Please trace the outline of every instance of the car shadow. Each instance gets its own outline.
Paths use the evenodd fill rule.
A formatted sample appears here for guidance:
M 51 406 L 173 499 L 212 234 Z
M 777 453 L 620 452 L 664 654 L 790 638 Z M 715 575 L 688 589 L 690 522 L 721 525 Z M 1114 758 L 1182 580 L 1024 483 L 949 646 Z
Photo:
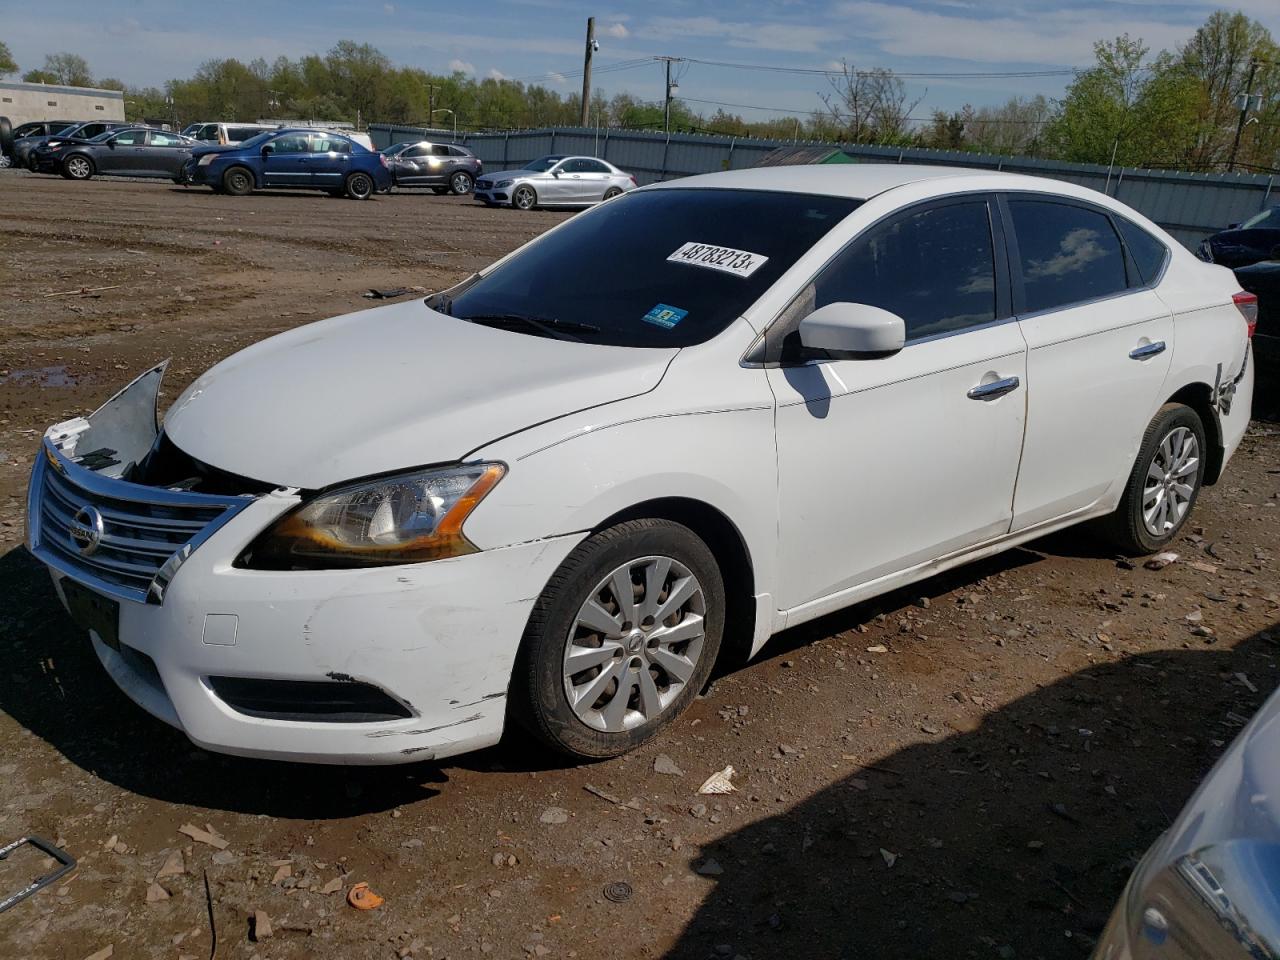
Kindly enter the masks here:
M 1280 629 L 1273 626 L 1228 649 L 1214 646 L 1136 654 L 1072 674 L 989 713 L 955 699 L 948 728 L 917 732 L 912 745 L 881 756 L 859 756 L 842 780 L 773 816 L 766 817 L 696 852 L 691 867 L 712 859 L 723 871 L 667 958 L 697 960 L 716 956 L 858 958 L 1002 957 L 1085 958 L 1136 861 L 1176 815 L 1210 766 L 1274 686 Z M 740 797 L 770 790 L 750 774 L 739 778 Z
M 26 730 L 50 744 L 76 766 L 125 790 L 171 803 L 297 819 L 336 819 L 379 812 L 433 797 L 448 777 L 433 763 L 385 767 L 344 767 L 296 764 L 231 757 L 197 748 L 180 732 L 151 717 L 120 692 L 100 664 L 85 634 L 72 624 L 58 602 L 45 569 L 23 547 L 15 547 L 0 557 L 0 596 L 7 598 L 0 616 L 0 646 L 6 658 L 0 672 L 0 709 Z

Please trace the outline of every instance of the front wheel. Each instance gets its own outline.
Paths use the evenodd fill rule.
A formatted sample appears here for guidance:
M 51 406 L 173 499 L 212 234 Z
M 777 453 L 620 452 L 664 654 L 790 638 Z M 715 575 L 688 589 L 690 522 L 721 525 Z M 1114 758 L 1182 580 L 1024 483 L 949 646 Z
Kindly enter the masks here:
M 64 162 L 63 171 L 66 177 L 73 180 L 87 180 L 93 176 L 93 164 L 88 158 L 80 155 L 73 155 Z
M 222 191 L 233 196 L 246 196 L 252 192 L 254 185 L 253 177 L 249 170 L 243 167 L 233 167 L 224 173 L 222 180 Z
M 1198 414 L 1187 405 L 1167 402 L 1160 410 L 1147 428 L 1135 463 L 1116 511 L 1105 521 L 1110 537 L 1122 551 L 1135 555 L 1153 553 L 1162 549 L 1174 539 L 1192 511 L 1203 483 L 1206 447 L 1204 427 Z
M 651 739 L 685 710 L 709 678 L 720 646 L 726 614 L 722 575 L 708 546 L 688 528 L 668 520 L 644 519 L 625 522 L 588 537 L 570 555 L 553 576 L 530 616 L 513 680 L 513 706 L 520 721 L 552 748 L 578 758 L 603 758 L 624 754 Z
M 349 175 L 345 182 L 345 192 L 349 198 L 357 200 L 368 200 L 374 192 L 375 186 L 371 177 L 364 173 L 356 172 Z
M 537 203 L 537 196 L 535 190 L 531 187 L 527 185 L 521 185 L 515 189 L 512 195 L 512 205 L 516 208 L 522 210 L 533 210 Z
M 454 195 L 461 196 L 470 194 L 473 188 L 474 182 L 470 174 L 465 172 L 460 171 L 455 173 L 451 176 L 449 189 Z

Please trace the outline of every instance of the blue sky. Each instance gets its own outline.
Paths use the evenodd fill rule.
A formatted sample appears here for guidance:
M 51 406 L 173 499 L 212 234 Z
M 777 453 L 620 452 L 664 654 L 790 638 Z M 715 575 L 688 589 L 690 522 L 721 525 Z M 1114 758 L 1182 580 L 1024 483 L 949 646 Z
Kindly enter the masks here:
M 8 0 L 0 31 L 23 69 L 40 65 L 46 53 L 67 50 L 86 56 L 96 76 L 114 76 L 133 84 L 154 84 L 191 73 L 203 59 L 233 56 L 244 60 L 322 52 L 344 37 L 374 44 L 398 62 L 435 71 L 462 70 L 475 75 L 533 79 L 566 92 L 581 86 L 577 76 L 562 76 L 580 68 L 586 17 L 594 14 L 601 48 L 596 58 L 597 88 L 610 95 L 625 89 L 647 100 L 662 97 L 662 72 L 657 63 L 610 70 L 610 64 L 658 55 L 803 68 L 828 68 L 844 59 L 860 68 L 883 66 L 904 72 L 1040 71 L 1089 64 L 1093 40 L 1125 32 L 1143 38 L 1153 50 L 1176 47 L 1216 8 L 1213 4 L 1172 0 L 971 2 L 964 0 L 741 0 L 733 5 L 667 0 L 594 6 L 560 0 L 494 0 L 484 3 L 410 2 L 406 0 L 262 0 L 256 3 L 193 3 L 180 0 L 67 0 L 45 5 Z M 820 106 L 819 93 L 830 89 L 824 78 L 683 64 L 679 95 L 693 99 L 803 111 Z M 922 98 L 916 113 L 1001 102 L 1012 94 L 1059 94 L 1068 78 L 934 78 L 909 80 L 911 96 Z M 1280 0 L 1243 0 L 1235 5 L 1280 35 Z M 749 119 L 768 116 L 768 110 L 737 110 Z M 696 109 L 712 113 L 714 104 L 690 103 Z

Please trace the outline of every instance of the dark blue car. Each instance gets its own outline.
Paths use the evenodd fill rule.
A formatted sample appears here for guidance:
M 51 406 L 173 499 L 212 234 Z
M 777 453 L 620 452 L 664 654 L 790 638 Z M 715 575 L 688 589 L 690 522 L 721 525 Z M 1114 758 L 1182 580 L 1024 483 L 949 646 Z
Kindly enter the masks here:
M 383 156 L 346 137 L 329 132 L 301 129 L 284 129 L 263 133 L 236 145 L 196 147 L 183 169 L 184 182 L 207 185 L 219 192 L 242 197 L 263 188 L 320 189 L 333 195 L 365 200 L 377 192 L 388 192 L 392 185 L 392 177 Z
M 1207 238 L 1201 243 L 1198 254 L 1201 259 L 1233 269 L 1280 257 L 1280 206 L 1272 206 L 1242 222 Z

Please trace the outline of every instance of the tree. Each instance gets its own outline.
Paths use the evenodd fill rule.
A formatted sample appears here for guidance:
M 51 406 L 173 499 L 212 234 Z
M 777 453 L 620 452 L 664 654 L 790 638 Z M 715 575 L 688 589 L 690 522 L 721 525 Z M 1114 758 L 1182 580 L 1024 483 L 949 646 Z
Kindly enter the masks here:
M 92 86 L 92 76 L 87 61 L 79 55 L 70 53 L 59 53 L 47 55 L 42 69 L 28 71 L 23 77 L 24 81 L 50 83 L 72 86 Z
M 831 119 L 842 132 L 842 139 L 855 143 L 902 143 L 908 139 L 910 115 L 922 99 L 909 100 L 904 82 L 890 70 L 883 68 L 861 71 L 842 60 L 841 76 L 830 79 L 835 95 L 822 95 Z
M 11 53 L 9 48 L 6 43 L 0 40 L 0 76 L 11 74 L 17 72 L 19 68 Z

